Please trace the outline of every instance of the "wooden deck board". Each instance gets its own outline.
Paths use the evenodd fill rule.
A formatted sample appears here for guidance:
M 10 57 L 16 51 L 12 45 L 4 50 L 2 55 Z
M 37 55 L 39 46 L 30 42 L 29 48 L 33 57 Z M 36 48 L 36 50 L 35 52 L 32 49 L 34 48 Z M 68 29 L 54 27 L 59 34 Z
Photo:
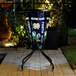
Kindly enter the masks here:
M 75 76 L 76 74 L 76 70 L 74 70 Z
M 55 76 L 64 76 L 59 64 L 55 64 L 55 67 L 56 67 L 56 72 L 58 73 Z M 59 63 L 58 59 L 57 59 L 56 53 L 58 55 L 58 52 L 55 51 L 55 52 L 53 53 L 55 55 L 54 57 L 55 59 L 54 59 L 56 63 Z M 61 52 L 59 52 L 59 54 L 61 54 Z M 55 56 L 56 56 L 56 57 Z
M 48 76 L 54 76 L 54 72 L 52 71 L 52 67 L 48 61 L 48 65 L 49 64 L 47 71 Z M 50 53 L 47 49 L 45 52 L 47 55 L 50 54 Z M 51 51 L 51 53 L 52 53 L 52 52 Z
M 11 65 L 9 72 L 7 76 L 17 76 L 17 71 L 18 73 L 17 68 L 18 66 L 15 65 Z
M 41 76 L 41 69 L 40 71 L 41 67 L 39 67 L 41 64 L 39 62 L 40 62 L 40 52 L 38 51 L 37 50 L 35 55 L 36 55 L 35 61 L 36 59 L 36 63 L 37 63 L 38 62 L 38 64 L 36 64 L 36 66 L 37 67 L 38 67 L 38 70 L 37 68 L 35 71 L 35 76 Z
M 45 58 L 41 53 L 40 58 L 41 62 L 40 60 L 41 64 L 40 63 L 41 66 L 41 76 L 48 76 L 46 65 L 46 59 Z M 42 66 L 43 66 L 43 67 L 42 68 Z M 43 70 L 42 71 L 42 69 L 43 69 Z
M 9 72 L 11 69 L 11 67 L 12 65 L 8 63 L 4 63 L 4 61 L 1 65 L 0 70 L 0 74 L 3 76 L 8 76 Z
M 29 60 L 30 60 L 29 72 L 30 76 L 35 76 L 35 71 L 31 69 L 34 68 L 32 66 L 33 62 L 34 64 L 36 59 L 32 57 L 34 57 L 34 53 Z M 34 60 L 33 61 L 33 59 L 34 59 Z
M 28 64 L 28 67 L 26 66 L 24 66 L 23 75 L 24 76 L 30 76 L 30 70 L 28 68 L 29 66 L 30 68 L 30 64 Z M 25 50 L 27 51 L 23 53 L 23 55 L 24 57 L 28 55 L 31 51 L 32 50 Z M 30 58 L 27 62 L 27 63 L 30 62 Z M 25 64 L 26 65 L 26 62 Z
M 31 52 L 32 51 L 24 48 L 16 48 L 18 49 L 12 48 L 0 48 L 0 53 L 7 53 L 7 56 L 6 57 L 0 66 L 0 75 L 3 76 L 76 76 L 75 74 L 76 72 L 73 72 L 70 67 L 66 59 L 62 53 L 60 49 L 56 50 L 44 50 L 45 53 L 51 58 L 52 58 L 53 62 L 55 66 L 55 68 L 53 72 L 52 73 L 51 66 L 49 64 L 49 63 L 46 59 L 39 51 L 35 51 L 35 52 L 30 59 L 26 62 L 24 66 L 24 70 L 22 72 L 17 69 L 20 69 L 20 67 L 22 60 L 27 54 Z
M 71 70 L 71 67 L 69 65 L 67 61 L 63 54 L 59 54 L 60 55 L 56 54 L 56 58 L 57 58 L 58 64 L 60 66 L 60 68 L 63 73 L 64 76 L 75 76 L 74 72 Z M 62 62 L 59 61 L 62 60 Z M 59 59 L 60 58 L 60 60 Z M 59 49 L 60 50 L 60 49 Z M 61 63 L 62 63 L 62 64 Z

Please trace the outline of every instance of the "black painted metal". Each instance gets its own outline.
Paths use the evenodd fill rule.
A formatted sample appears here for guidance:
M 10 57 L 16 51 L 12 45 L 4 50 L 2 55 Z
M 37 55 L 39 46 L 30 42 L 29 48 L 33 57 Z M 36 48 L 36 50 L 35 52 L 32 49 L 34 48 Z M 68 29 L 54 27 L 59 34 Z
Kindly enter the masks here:
M 23 71 L 23 66 L 26 61 L 31 57 L 35 50 L 33 42 L 33 38 L 32 33 L 33 29 L 32 31 L 32 26 L 29 27 L 31 27 L 31 30 L 32 42 L 33 47 L 32 50 L 33 48 L 32 52 L 25 57 L 23 58 L 21 67 L 21 71 Z M 54 66 L 52 62 L 52 59 L 45 54 L 42 50 L 42 49 L 40 51 L 44 56 L 50 63 L 52 66 L 52 72 L 54 70 Z M 31 16 L 29 12 L 29 18 L 30 24 L 31 26 Z M 44 18 L 45 16 L 44 27 L 46 24 L 46 13 L 45 15 Z M 43 45 L 42 47 L 43 49 L 44 45 L 42 42 L 42 44 Z M 43 39 L 44 41 L 44 37 L 43 35 Z M 33 10 L 32 12 L 34 12 Z M 37 10 L 37 12 L 38 12 L 38 11 Z M 45 27 L 44 28 L 45 30 Z
M 48 56 L 41 50 L 41 52 L 44 56 L 50 63 L 51 66 L 52 64 L 52 72 L 54 69 L 54 65 L 51 58 Z
M 23 66 L 26 61 L 31 57 L 34 52 L 34 50 L 32 50 L 32 52 L 27 55 L 27 56 L 23 58 L 21 67 L 21 71 L 23 71 Z
M 21 71 L 23 71 L 23 66 L 27 60 L 31 57 L 35 50 L 31 50 L 33 51 L 25 57 L 23 58 L 21 67 Z M 43 55 L 50 63 L 51 66 L 52 64 L 52 72 L 54 69 L 54 65 L 51 58 L 45 54 L 41 49 L 40 51 Z

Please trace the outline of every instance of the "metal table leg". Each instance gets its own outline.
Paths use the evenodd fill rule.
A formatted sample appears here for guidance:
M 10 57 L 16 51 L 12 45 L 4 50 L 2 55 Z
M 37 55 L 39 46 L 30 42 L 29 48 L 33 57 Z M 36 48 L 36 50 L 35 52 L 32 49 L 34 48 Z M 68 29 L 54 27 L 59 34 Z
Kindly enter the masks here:
M 23 66 L 26 61 L 31 57 L 35 50 L 32 51 L 32 52 L 27 55 L 27 56 L 23 58 L 21 67 L 21 71 L 23 71 Z M 48 57 L 41 49 L 41 52 L 44 56 L 50 63 L 52 66 L 52 72 L 54 70 L 54 66 L 50 57 Z
M 54 69 L 54 64 L 52 63 L 52 59 L 49 57 L 41 50 L 41 52 L 46 59 L 50 62 L 50 65 L 52 65 L 52 72 Z
M 21 67 L 21 71 L 23 71 L 23 66 L 26 61 L 31 57 L 34 52 L 34 49 L 32 52 L 27 55 L 27 56 L 23 58 Z

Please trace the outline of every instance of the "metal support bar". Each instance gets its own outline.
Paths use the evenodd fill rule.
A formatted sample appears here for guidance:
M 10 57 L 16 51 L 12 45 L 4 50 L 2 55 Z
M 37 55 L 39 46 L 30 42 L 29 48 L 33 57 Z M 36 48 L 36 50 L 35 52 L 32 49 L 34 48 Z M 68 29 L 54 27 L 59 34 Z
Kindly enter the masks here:
M 52 59 L 49 57 L 41 50 L 41 52 L 44 56 L 50 63 L 52 66 L 52 72 L 54 69 L 54 64 L 52 63 Z
M 21 71 L 23 71 L 23 66 L 26 61 L 31 57 L 34 52 L 34 49 L 32 52 L 27 55 L 27 56 L 23 58 L 21 67 Z
M 32 51 L 32 52 L 28 54 L 25 58 L 23 58 L 21 67 L 21 71 L 23 71 L 23 66 L 26 61 L 31 57 L 35 50 Z M 41 49 L 41 52 L 44 56 L 50 63 L 52 66 L 52 72 L 54 70 L 54 66 L 50 57 L 48 57 Z

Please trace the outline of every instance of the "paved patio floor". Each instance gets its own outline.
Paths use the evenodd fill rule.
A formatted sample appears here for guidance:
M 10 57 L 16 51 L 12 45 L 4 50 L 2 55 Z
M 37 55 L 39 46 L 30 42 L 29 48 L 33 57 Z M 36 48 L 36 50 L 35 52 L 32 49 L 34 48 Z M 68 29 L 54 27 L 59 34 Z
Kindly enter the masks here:
M 53 72 L 52 72 L 50 64 L 46 59 L 40 52 L 39 50 L 36 50 L 34 54 L 32 56 L 24 65 L 24 69 L 21 73 L 21 71 L 19 71 L 22 59 L 29 53 L 33 50 L 29 49 L 23 48 L 0 48 L 0 54 L 4 53 L 8 53 L 7 54 L 5 58 L 0 66 L 0 76 L 76 76 L 74 71 L 72 70 L 63 54 L 62 53 L 61 49 L 60 48 L 57 50 L 43 50 L 53 61 L 55 68 Z

